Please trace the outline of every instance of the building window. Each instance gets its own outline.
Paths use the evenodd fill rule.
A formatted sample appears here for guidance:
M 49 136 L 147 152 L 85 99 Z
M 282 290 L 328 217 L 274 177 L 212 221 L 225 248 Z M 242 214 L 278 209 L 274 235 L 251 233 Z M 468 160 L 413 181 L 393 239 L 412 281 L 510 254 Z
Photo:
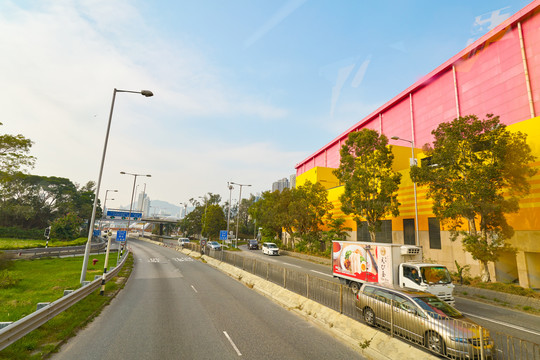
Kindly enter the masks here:
M 381 243 L 392 243 L 392 220 L 382 220 L 381 228 L 379 232 L 376 232 L 376 242 Z M 366 220 L 361 222 L 357 222 L 357 241 L 366 242 L 371 242 L 371 241 Z
M 428 218 L 429 236 L 429 240 L 430 248 L 433 249 L 441 249 L 440 223 L 439 222 L 437 218 Z
M 403 219 L 404 237 L 404 244 L 407 245 L 415 245 L 415 220 L 413 219 Z

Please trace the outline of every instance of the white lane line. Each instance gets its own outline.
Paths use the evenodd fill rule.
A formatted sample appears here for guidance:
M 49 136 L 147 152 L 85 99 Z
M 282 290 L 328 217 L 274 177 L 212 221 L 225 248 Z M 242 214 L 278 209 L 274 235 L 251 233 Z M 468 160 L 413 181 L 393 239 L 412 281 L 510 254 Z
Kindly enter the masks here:
M 242 356 L 242 355 L 237 347 L 230 337 L 227 333 L 228 332 L 224 331 L 223 332 L 233 347 L 236 352 L 237 352 L 238 356 Z
M 477 318 L 494 323 L 508 327 L 518 330 L 530 333 L 536 335 L 540 336 L 540 332 L 535 331 L 531 330 L 518 326 L 503 322 L 497 321 L 487 318 L 472 314 L 463 312 L 462 313 L 468 316 Z
M 292 264 L 285 262 L 282 263 L 293 267 L 301 268 L 302 267 L 294 264 Z
M 311 271 L 325 276 L 332 277 L 334 276 L 325 273 L 314 270 L 309 270 Z
M 192 285 L 191 286 L 192 288 L 197 294 L 198 292 L 194 286 Z

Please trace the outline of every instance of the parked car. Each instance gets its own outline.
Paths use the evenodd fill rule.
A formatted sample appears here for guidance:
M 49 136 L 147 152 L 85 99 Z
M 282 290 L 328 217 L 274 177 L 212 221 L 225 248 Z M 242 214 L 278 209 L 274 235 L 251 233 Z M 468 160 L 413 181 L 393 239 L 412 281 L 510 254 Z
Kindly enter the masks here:
M 259 245 L 257 240 L 255 239 L 251 239 L 253 240 L 248 240 L 247 246 L 248 248 L 248 250 L 257 250 L 259 249 Z
M 178 241 L 178 245 L 183 246 L 190 243 L 190 240 L 187 238 L 179 238 Z
M 268 242 L 264 242 L 262 246 L 262 250 L 263 254 L 272 255 L 279 255 L 279 249 L 275 243 Z
M 434 353 L 446 356 L 454 356 L 460 359 L 467 358 L 480 358 L 483 343 L 483 350 L 485 358 L 490 358 L 492 354 L 493 343 L 487 330 L 481 327 L 463 315 L 456 309 L 434 295 L 429 293 L 410 289 L 406 289 L 391 285 L 387 286 L 376 284 L 364 284 L 357 295 L 356 307 L 362 312 L 364 321 L 371 326 L 378 326 L 389 328 L 393 325 L 393 333 L 421 344 Z
M 216 241 L 209 241 L 207 244 L 207 248 L 210 250 L 214 250 L 218 251 L 223 249 L 222 248 L 220 244 Z

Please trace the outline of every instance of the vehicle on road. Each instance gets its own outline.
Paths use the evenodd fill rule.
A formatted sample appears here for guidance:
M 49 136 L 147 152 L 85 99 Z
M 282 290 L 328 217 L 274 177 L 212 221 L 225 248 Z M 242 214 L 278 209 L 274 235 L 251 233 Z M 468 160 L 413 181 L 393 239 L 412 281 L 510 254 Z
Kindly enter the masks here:
M 395 244 L 348 241 L 333 241 L 332 252 L 332 268 L 333 276 L 339 278 L 342 283 L 351 287 L 355 295 L 364 283 L 379 283 L 397 286 L 428 292 L 440 298 L 452 306 L 456 303 L 453 294 L 454 286 L 449 272 L 445 265 L 425 263 L 422 259 L 422 248 L 418 246 Z
M 488 331 L 464 316 L 459 311 L 437 297 L 430 293 L 417 291 L 413 289 L 405 289 L 395 285 L 364 284 L 357 295 L 356 306 L 362 313 L 363 320 L 370 326 L 378 326 L 391 329 L 394 334 L 421 344 L 430 351 L 439 355 L 456 357 L 460 359 L 481 358 L 482 351 L 484 358 L 490 358 L 492 354 L 493 344 Z
M 257 250 L 259 249 L 259 245 L 257 240 L 255 239 L 250 239 L 252 240 L 248 240 L 247 244 L 248 250 Z
M 206 245 L 209 250 L 214 250 L 218 251 L 222 250 L 222 248 L 220 244 L 216 241 L 209 241 Z
M 268 242 L 264 242 L 262 246 L 262 250 L 263 254 L 270 255 L 279 255 L 279 249 L 275 243 Z
M 178 241 L 178 245 L 183 246 L 190 243 L 190 240 L 187 238 L 179 238 Z

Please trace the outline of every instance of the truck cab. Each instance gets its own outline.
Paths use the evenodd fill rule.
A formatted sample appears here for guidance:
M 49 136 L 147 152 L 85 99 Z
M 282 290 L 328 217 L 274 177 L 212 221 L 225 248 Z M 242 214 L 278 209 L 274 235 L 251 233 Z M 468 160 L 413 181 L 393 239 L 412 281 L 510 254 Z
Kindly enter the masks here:
M 450 275 L 446 267 L 438 264 L 416 263 L 402 263 L 399 267 L 399 286 L 401 287 L 408 288 L 431 293 L 453 306 L 455 302 L 453 295 L 454 286 Z

